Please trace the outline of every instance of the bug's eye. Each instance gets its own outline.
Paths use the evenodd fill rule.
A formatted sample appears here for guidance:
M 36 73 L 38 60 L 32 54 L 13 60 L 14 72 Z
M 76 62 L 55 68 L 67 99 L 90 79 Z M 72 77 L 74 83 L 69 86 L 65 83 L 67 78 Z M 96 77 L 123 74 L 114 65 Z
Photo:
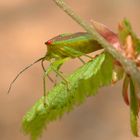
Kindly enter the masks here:
M 44 43 L 47 45 L 51 45 L 52 43 L 51 39 L 50 41 L 49 39 L 48 41 Z

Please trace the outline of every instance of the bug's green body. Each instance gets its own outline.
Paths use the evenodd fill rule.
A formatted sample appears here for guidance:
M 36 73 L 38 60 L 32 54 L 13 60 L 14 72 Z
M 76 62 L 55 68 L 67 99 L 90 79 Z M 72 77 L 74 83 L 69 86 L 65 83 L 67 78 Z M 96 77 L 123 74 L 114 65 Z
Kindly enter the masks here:
M 13 84 L 19 76 L 22 73 L 30 67 L 36 63 L 40 61 L 42 62 L 42 67 L 44 71 L 43 83 L 44 89 L 44 96 L 45 98 L 46 96 L 46 84 L 45 77 L 48 76 L 48 77 L 52 82 L 53 80 L 49 76 L 49 72 L 52 71 L 53 71 L 58 75 L 65 81 L 66 85 L 69 85 L 66 83 L 68 83 L 59 70 L 63 63 L 69 59 L 66 58 L 79 58 L 84 64 L 84 61 L 79 57 L 82 56 L 86 56 L 91 59 L 93 58 L 87 55 L 88 54 L 98 50 L 102 49 L 101 45 L 89 34 L 85 32 L 77 32 L 79 33 L 74 33 L 62 34 L 55 37 L 49 40 L 45 43 L 47 46 L 47 52 L 45 56 L 39 59 L 25 68 L 18 74 L 17 75 L 13 81 L 11 83 L 8 92 L 9 93 Z M 46 59 L 47 61 L 51 60 L 52 59 L 54 60 L 51 64 L 47 70 L 45 68 L 43 64 L 43 63 Z M 44 99 L 44 105 L 46 100 L 44 97 Z
M 92 36 L 85 32 L 79 32 L 77 33 L 69 34 L 65 34 L 59 35 L 55 37 L 50 40 L 48 40 L 45 44 L 47 45 L 47 49 L 46 60 L 52 59 L 53 58 L 58 59 L 62 59 L 68 57 L 74 58 L 77 57 L 81 56 L 83 54 L 87 54 L 96 51 L 103 48 L 101 46 L 96 40 L 94 40 Z M 70 53 L 65 47 L 69 48 L 81 53 Z

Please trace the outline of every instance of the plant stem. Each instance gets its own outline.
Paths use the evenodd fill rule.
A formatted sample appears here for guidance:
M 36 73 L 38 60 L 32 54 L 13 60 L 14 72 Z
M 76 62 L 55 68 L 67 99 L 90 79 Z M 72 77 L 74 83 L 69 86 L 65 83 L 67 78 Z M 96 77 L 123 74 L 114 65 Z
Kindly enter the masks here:
M 134 81 L 135 80 L 140 86 L 140 72 L 134 62 L 126 58 L 119 52 L 110 44 L 96 31 L 94 27 L 93 27 L 79 16 L 79 15 L 75 13 L 73 9 L 67 4 L 63 1 L 65 0 L 53 0 L 57 5 L 73 19 L 81 26 L 90 34 L 93 35 L 93 36 L 102 46 L 104 48 L 121 63 L 123 67 L 128 74 L 130 74 Z

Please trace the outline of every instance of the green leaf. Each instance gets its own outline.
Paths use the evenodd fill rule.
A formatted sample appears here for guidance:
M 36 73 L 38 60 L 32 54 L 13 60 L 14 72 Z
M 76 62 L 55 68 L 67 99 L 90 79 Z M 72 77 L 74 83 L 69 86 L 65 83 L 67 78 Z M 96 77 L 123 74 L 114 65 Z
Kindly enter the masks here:
M 96 94 L 98 89 L 103 86 L 111 84 L 112 78 L 113 58 L 107 53 L 100 55 L 93 60 L 92 60 L 76 70 L 76 71 L 67 78 L 67 81 L 69 81 L 69 89 L 67 89 L 67 86 L 62 82 L 55 87 L 50 91 L 49 91 L 47 99 L 47 105 L 45 108 L 43 102 L 43 97 L 38 101 L 36 103 L 26 115 L 24 116 L 23 121 L 23 131 L 30 135 L 32 140 L 36 140 L 41 134 L 43 130 L 48 124 L 49 123 L 54 120 L 61 117 L 65 112 L 67 112 L 71 111 L 74 107 L 75 106 L 80 104 L 89 96 L 94 95 Z
M 135 91 L 134 85 L 132 79 L 130 82 L 130 119 L 132 134 L 133 132 L 134 136 L 138 136 L 138 126 L 137 122 L 138 110 L 138 103 Z

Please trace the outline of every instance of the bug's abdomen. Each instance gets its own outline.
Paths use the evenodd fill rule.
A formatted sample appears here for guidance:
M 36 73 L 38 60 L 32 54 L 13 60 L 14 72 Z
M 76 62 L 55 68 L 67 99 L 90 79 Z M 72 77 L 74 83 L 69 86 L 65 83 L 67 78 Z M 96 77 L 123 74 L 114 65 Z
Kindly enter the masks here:
M 80 52 L 84 54 L 86 54 L 96 51 L 103 48 L 101 46 L 97 41 L 94 40 L 92 36 L 86 33 L 80 33 L 82 34 L 78 33 L 81 35 L 72 38 L 72 37 L 67 40 L 61 41 L 61 43 L 57 45 L 62 45 L 59 47 L 63 49 L 64 46 L 66 46 Z

